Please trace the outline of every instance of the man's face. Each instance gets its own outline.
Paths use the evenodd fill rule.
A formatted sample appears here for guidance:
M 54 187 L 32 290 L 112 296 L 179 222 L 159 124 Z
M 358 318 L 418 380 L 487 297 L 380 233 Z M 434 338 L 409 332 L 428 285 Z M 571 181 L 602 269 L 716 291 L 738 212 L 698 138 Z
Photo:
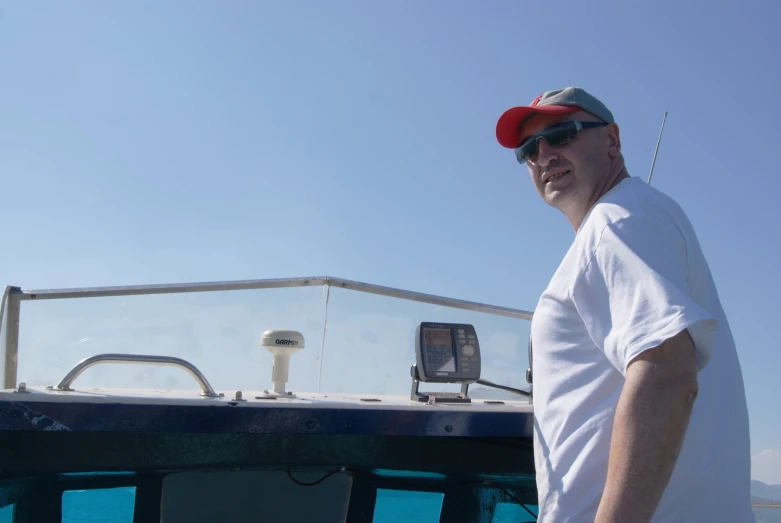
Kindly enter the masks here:
M 615 157 L 620 149 L 617 126 L 582 129 L 574 139 L 560 146 L 552 147 L 543 139 L 538 139 L 538 153 L 526 163 L 536 189 L 546 203 L 560 210 L 566 215 L 584 215 L 602 194 L 610 176 L 611 156 Z M 531 116 L 523 126 L 522 141 L 534 134 L 560 121 L 573 120 L 599 122 L 598 118 L 584 111 L 560 115 L 548 115 L 537 113 Z

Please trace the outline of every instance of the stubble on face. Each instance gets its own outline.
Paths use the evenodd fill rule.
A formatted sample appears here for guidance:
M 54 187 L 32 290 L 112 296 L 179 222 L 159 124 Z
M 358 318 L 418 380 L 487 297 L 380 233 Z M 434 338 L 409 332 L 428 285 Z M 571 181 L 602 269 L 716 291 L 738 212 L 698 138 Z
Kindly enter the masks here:
M 597 200 L 628 175 L 620 151 L 620 139 L 617 125 L 612 125 L 580 131 L 575 139 L 561 146 L 551 147 L 544 139 L 538 140 L 538 154 L 526 163 L 535 188 L 545 202 L 562 212 L 576 232 L 587 213 Z M 546 115 L 538 113 L 531 116 L 523 126 L 522 139 L 562 121 L 573 120 L 600 122 L 598 118 L 582 110 L 575 113 L 560 115 Z

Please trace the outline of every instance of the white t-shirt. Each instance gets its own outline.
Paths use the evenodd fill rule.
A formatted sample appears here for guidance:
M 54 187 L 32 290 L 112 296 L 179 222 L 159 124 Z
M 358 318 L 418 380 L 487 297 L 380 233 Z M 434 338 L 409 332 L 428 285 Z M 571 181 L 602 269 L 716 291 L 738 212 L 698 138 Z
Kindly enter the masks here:
M 613 419 L 629 361 L 647 349 L 654 347 L 686 328 L 696 344 L 699 391 L 679 458 L 652 522 L 742 523 L 755 521 L 750 505 L 750 455 L 748 417 L 742 376 L 734 341 L 707 263 L 691 225 L 682 209 L 671 199 L 639 178 L 629 177 L 603 196 L 587 215 L 567 253 L 537 305 L 532 322 L 533 358 L 532 362 L 535 423 L 535 456 L 541 523 L 592 522 L 605 485 Z

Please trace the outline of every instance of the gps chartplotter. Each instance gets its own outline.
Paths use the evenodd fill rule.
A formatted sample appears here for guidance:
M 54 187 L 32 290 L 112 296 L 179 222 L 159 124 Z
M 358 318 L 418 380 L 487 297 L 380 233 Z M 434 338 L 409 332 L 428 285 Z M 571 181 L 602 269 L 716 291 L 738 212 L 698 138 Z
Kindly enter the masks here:
M 480 379 L 481 367 L 480 345 L 473 325 L 465 324 L 423 322 L 418 327 L 416 333 L 416 363 L 411 370 L 413 381 L 411 398 L 420 401 L 429 401 L 434 397 L 436 401 L 461 402 L 471 402 L 467 395 L 468 385 Z M 418 382 L 462 383 L 462 393 L 433 393 L 423 394 L 418 391 Z
M 473 382 L 480 378 L 481 366 L 480 350 L 475 328 L 471 325 L 463 324 L 435 323 L 425 322 L 418 326 L 416 336 L 416 357 L 420 380 L 424 382 L 439 382 L 454 383 Z

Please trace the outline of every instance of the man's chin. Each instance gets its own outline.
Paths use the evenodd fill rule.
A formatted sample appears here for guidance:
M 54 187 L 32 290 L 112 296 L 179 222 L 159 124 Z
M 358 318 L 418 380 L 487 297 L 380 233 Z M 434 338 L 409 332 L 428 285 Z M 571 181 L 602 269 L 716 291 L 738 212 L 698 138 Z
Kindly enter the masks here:
M 571 199 L 570 195 L 567 194 L 562 191 L 558 190 L 544 190 L 543 194 L 543 198 L 545 202 L 554 207 L 559 208 L 566 206 Z

